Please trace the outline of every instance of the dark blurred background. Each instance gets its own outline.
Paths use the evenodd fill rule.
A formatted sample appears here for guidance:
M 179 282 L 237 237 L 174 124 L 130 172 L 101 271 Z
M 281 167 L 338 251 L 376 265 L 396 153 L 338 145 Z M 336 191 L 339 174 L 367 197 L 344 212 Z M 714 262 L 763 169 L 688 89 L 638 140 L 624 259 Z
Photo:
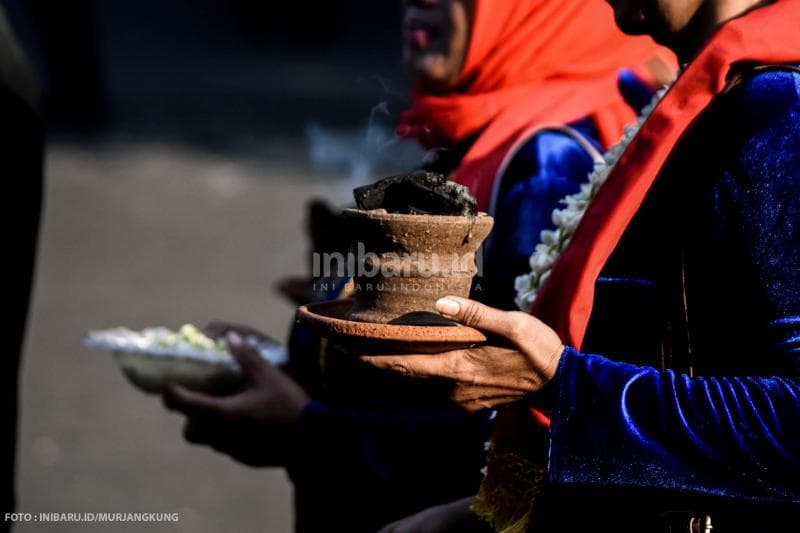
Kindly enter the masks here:
M 377 2 L 366 0 L 330 0 L 323 2 L 267 2 L 255 0 L 142 0 L 138 1 L 112 0 L 57 2 L 50 0 L 5 0 L 19 35 L 33 59 L 42 80 L 49 121 L 61 131 L 109 131 L 137 136 L 173 138 L 225 149 L 259 149 L 262 139 L 275 136 L 297 139 L 303 137 L 310 120 L 338 126 L 361 125 L 373 105 L 385 100 L 398 107 L 406 100 L 407 83 L 400 70 L 399 2 Z
M 17 485 L 19 510 L 28 512 L 179 511 L 179 524 L 148 524 L 147 531 L 291 531 L 291 488 L 282 470 L 252 470 L 182 440 L 180 418 L 163 410 L 159 398 L 144 395 L 127 384 L 109 354 L 90 352 L 81 343 L 86 330 L 106 327 L 201 324 L 216 318 L 250 324 L 284 340 L 294 309 L 272 289 L 277 279 L 306 271 L 308 245 L 303 233 L 306 202 L 314 195 L 340 205 L 349 202 L 351 188 L 382 174 L 408 169 L 420 161 L 421 152 L 391 134 L 396 116 L 408 102 L 408 82 L 400 68 L 399 3 L 368 0 L 328 0 L 324 2 L 269 2 L 250 0 L 109 0 L 60 2 L 51 0 L 2 0 L 39 75 L 48 125 L 43 216 L 33 301 L 22 367 Z M 17 531 L 86 530 L 85 526 L 20 524 Z M 142 524 L 96 526 L 96 531 L 140 531 Z

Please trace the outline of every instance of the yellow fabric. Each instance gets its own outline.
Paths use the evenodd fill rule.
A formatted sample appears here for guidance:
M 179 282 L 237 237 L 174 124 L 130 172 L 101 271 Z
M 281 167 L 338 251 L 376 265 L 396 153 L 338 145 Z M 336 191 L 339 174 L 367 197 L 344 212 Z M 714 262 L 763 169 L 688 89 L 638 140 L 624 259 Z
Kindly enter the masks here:
M 532 463 L 522 456 L 507 449 L 498 449 L 497 445 L 492 444 L 488 450 L 486 475 L 472 504 L 472 511 L 488 522 L 500 533 L 525 533 L 528 529 L 531 520 L 533 503 L 540 491 L 546 478 L 546 470 L 543 466 Z

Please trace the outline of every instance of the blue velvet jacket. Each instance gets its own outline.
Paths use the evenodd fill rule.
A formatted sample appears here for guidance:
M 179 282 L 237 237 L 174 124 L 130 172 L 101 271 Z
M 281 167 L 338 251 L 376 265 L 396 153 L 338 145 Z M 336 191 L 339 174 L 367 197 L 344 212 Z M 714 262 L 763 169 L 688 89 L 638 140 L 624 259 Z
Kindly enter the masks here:
M 717 99 L 680 143 L 596 282 L 595 305 L 581 352 L 567 347 L 557 372 L 548 473 L 557 486 L 579 488 L 588 500 L 601 498 L 599 488 L 613 490 L 620 513 L 632 508 L 619 502 L 641 501 L 647 493 L 655 510 L 681 509 L 720 510 L 723 517 L 748 509 L 747 504 L 800 504 L 800 73 L 777 69 L 748 75 L 736 89 Z M 765 518 L 766 514 L 743 511 L 742 516 Z
M 488 413 L 469 415 L 451 407 L 414 410 L 355 408 L 331 397 L 323 386 L 311 393 L 315 399 L 303 410 L 298 427 L 298 444 L 289 471 L 295 485 L 297 531 L 329 531 L 340 527 L 352 532 L 377 530 L 380 526 L 430 506 L 475 494 L 481 478 L 480 471 L 484 464 L 483 444 L 488 437 Z M 477 282 L 475 296 L 505 308 L 513 307 L 514 277 L 528 270 L 528 258 L 538 241 L 541 230 L 552 228 L 551 213 L 561 198 L 578 190 L 592 168 L 592 159 L 576 141 L 562 133 L 546 132 L 535 136 L 518 151 L 503 178 L 491 248 L 486 255 L 484 275 Z M 291 350 L 294 358 L 303 359 L 318 350 L 318 339 L 308 330 L 295 328 Z M 589 119 L 570 124 L 597 145 L 597 132 Z M 305 386 L 309 376 L 297 376 Z M 344 479 L 350 488 L 342 491 Z

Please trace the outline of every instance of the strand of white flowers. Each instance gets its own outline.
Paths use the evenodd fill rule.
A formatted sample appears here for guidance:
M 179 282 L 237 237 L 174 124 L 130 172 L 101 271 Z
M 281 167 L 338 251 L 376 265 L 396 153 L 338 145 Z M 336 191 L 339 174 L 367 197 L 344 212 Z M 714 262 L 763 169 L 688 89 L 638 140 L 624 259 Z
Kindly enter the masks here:
M 551 215 L 555 230 L 542 230 L 540 237 L 541 241 L 528 261 L 532 272 L 516 277 L 515 288 L 517 292 L 516 303 L 521 310 L 530 311 L 540 288 L 550 274 L 552 267 L 569 243 L 588 206 L 596 196 L 598 191 L 646 120 L 669 89 L 669 84 L 656 93 L 650 104 L 643 109 L 635 125 L 630 125 L 625 128 L 621 141 L 609 149 L 603 157 L 603 162 L 596 162 L 593 171 L 589 174 L 587 182 L 581 184 L 579 192 L 565 197 L 559 202 L 567 207 L 560 209 L 555 209 Z

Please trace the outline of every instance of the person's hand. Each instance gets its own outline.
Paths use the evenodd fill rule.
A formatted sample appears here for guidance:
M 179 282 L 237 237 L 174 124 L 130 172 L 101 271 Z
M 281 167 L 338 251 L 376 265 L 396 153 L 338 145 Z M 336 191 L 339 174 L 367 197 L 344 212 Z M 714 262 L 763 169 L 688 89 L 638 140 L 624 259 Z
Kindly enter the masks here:
M 264 361 L 254 349 L 245 344 L 238 333 L 228 332 L 226 339 L 230 350 L 245 374 L 245 381 L 241 390 L 232 395 L 219 397 L 189 390 L 174 384 L 170 385 L 163 395 L 166 408 L 181 412 L 187 416 L 184 434 L 187 441 L 198 444 L 205 444 L 243 463 L 253 466 L 277 466 L 285 464 L 290 453 L 296 423 L 302 410 L 310 400 L 306 392 L 282 370 Z
M 487 532 L 491 531 L 490 526 L 478 518 L 470 509 L 472 498 L 467 498 L 447 504 L 432 507 L 398 521 L 392 523 L 381 529 L 378 533 L 442 533 L 449 532 L 472 533 Z
M 489 344 L 432 355 L 378 355 L 362 356 L 361 360 L 373 366 L 397 372 L 412 378 L 439 378 L 453 383 L 451 399 L 466 410 L 473 411 L 514 403 L 539 390 L 554 377 L 564 348 L 563 344 L 555 332 L 533 316 L 520 312 L 507 312 L 498 310 L 468 299 L 449 296 L 436 302 L 436 308 L 444 317 L 481 330 L 499 339 Z
M 276 342 L 267 335 L 251 327 L 243 325 L 230 323 L 222 321 L 216 320 L 209 323 L 202 328 L 202 332 L 209 337 L 216 339 L 223 339 L 231 332 L 236 333 L 243 338 L 253 337 L 259 342 L 265 342 L 267 341 Z

